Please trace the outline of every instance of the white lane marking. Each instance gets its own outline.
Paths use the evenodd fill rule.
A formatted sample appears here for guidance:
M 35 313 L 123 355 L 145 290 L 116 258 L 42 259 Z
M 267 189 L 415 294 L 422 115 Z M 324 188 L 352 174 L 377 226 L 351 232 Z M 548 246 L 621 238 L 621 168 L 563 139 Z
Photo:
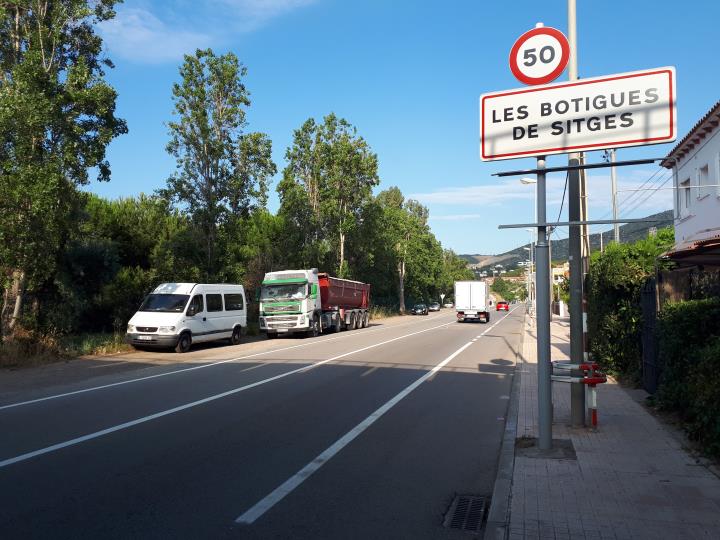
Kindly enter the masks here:
M 301 344 L 247 355 L 191 367 L 179 369 L 173 371 L 146 376 L 73 391 L 0 406 L 0 410 L 8 409 L 75 395 L 152 379 L 206 368 L 265 355 L 289 350 L 338 340 L 357 335 L 365 335 L 394 328 L 399 328 L 410 325 L 415 324 L 415 321 L 394 326 L 390 326 L 371 330 L 362 334 L 358 334 L 354 333 L 310 342 Z
M 432 377 L 441 369 L 470 346 L 473 342 L 468 342 L 439 363 L 384 404 L 369 416 L 344 435 L 299 471 L 236 519 L 234 523 L 243 524 L 252 524 L 275 505 L 298 487 L 308 478 L 398 403 L 428 379 Z M 504 320 L 504 316 L 486 330 L 482 335 Z
M 195 401 L 114 426 L 66 441 L 0 461 L 1 468 L 45 454 L 97 438 L 118 431 L 125 429 L 178 412 L 245 391 L 270 382 L 298 373 L 305 372 L 314 368 L 345 357 L 354 354 L 402 339 L 449 325 L 455 321 L 449 323 L 410 333 L 339 355 L 268 378 Z

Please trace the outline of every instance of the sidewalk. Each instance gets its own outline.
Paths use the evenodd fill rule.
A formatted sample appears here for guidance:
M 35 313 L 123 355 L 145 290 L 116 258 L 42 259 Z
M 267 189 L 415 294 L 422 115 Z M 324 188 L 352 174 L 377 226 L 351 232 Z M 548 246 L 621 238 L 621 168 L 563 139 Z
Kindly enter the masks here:
M 509 523 L 505 536 L 511 540 L 528 539 L 689 539 L 720 538 L 720 480 L 683 450 L 680 440 L 612 380 L 598 389 L 598 408 L 599 424 L 597 429 L 570 427 L 570 391 L 567 383 L 553 383 L 553 439 L 571 440 L 577 459 L 559 459 L 525 456 L 516 449 L 511 491 Z M 537 382 L 536 337 L 534 321 L 526 318 L 524 350 L 517 367 L 520 378 L 516 438 L 537 437 Z M 567 359 L 569 352 L 569 319 L 555 319 L 551 325 L 553 361 Z

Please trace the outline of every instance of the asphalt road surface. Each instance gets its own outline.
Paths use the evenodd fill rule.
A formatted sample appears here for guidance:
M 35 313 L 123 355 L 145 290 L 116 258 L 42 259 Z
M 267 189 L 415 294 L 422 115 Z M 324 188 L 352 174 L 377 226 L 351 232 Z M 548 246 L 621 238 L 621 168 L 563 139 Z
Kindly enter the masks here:
M 493 314 L 490 324 L 455 322 L 454 311 L 446 310 L 423 317 L 387 319 L 365 329 L 305 339 L 283 339 L 230 346 L 200 348 L 188 354 L 142 353 L 125 358 L 122 370 L 98 371 L 79 380 L 48 380 L 11 395 L 0 394 L 0 539 L 58 538 L 132 538 L 433 539 L 468 537 L 443 527 L 443 518 L 456 494 L 491 495 L 521 330 L 522 308 Z

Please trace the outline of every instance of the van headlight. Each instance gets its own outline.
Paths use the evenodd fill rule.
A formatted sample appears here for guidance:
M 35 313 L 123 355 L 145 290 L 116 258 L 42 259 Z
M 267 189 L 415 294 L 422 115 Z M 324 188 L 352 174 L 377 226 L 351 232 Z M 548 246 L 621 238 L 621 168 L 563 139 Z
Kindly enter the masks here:
M 158 327 L 158 333 L 173 333 L 175 330 L 175 326 L 162 326 Z
M 127 332 L 129 333 L 133 333 L 137 330 L 136 329 L 135 325 L 129 324 L 127 326 Z

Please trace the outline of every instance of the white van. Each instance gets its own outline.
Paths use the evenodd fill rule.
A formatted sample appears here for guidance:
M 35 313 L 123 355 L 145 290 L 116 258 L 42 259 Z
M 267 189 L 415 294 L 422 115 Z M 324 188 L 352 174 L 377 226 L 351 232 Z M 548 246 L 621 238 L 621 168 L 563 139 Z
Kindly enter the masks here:
M 188 351 L 192 344 L 228 338 L 233 345 L 240 343 L 243 328 L 247 326 L 247 309 L 243 285 L 183 283 L 164 283 L 155 288 L 144 300 L 139 309 L 130 320 L 127 327 L 126 342 L 138 347 L 159 347 L 174 348 L 176 352 L 183 353 Z

